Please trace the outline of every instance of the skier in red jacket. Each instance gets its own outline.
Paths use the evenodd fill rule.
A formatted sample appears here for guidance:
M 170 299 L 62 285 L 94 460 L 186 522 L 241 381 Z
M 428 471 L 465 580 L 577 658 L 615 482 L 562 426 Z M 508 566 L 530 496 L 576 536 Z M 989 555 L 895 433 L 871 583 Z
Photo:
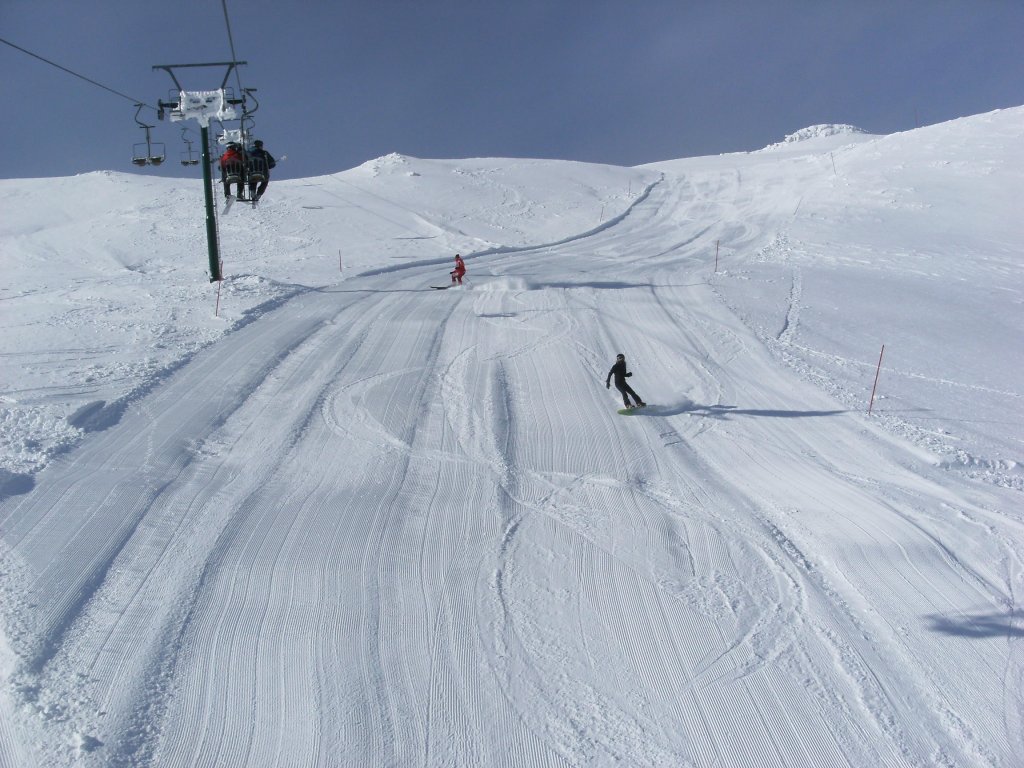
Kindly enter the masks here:
M 455 269 L 450 273 L 452 277 L 452 283 L 460 285 L 462 284 L 462 279 L 466 272 L 466 268 L 463 260 L 459 254 L 456 254 L 455 259 Z
M 245 181 L 245 174 L 247 161 L 244 149 L 238 143 L 229 143 L 219 162 L 221 168 L 226 197 L 230 197 L 231 184 L 237 182 L 237 199 L 244 199 L 243 193 Z

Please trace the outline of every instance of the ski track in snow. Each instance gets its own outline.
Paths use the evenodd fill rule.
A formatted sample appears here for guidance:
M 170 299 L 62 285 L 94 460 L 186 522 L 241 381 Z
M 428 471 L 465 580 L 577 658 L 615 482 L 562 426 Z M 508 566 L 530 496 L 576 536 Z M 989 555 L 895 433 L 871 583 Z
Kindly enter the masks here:
M 194 356 L 126 406 L 121 418 L 53 462 L 31 492 L 3 502 L 4 582 L 7 620 L 0 657 L 0 765 L 312 766 L 317 765 L 718 766 L 1012 765 L 1021 748 L 1020 526 L 998 512 L 1000 489 L 953 487 L 888 434 L 781 361 L 778 351 L 798 342 L 803 284 L 800 266 L 792 263 L 784 323 L 762 338 L 731 309 L 707 266 L 717 240 L 736 252 L 775 258 L 789 246 L 781 228 L 800 210 L 806 184 L 796 175 L 768 193 L 740 172 L 665 173 L 626 213 L 584 234 L 549 245 L 475 253 L 470 276 L 499 290 L 418 291 L 434 266 L 368 271 L 333 288 L 293 293 Z M 602 381 L 616 349 L 625 350 L 650 411 L 623 420 Z M 356 206 L 356 190 L 331 191 Z

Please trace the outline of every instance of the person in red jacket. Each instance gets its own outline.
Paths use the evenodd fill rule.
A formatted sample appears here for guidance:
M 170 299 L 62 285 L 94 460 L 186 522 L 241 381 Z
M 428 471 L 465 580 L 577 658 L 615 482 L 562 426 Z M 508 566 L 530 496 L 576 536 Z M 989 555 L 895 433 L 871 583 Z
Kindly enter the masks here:
M 466 272 L 465 263 L 459 254 L 456 254 L 455 259 L 455 269 L 450 273 L 452 277 L 452 283 L 460 285 L 462 284 L 462 279 Z
M 229 143 L 219 161 L 222 173 L 222 179 L 224 184 L 226 197 L 230 197 L 231 184 L 237 182 L 237 199 L 244 199 L 243 193 L 245 181 L 245 175 L 247 161 L 244 149 L 238 143 Z

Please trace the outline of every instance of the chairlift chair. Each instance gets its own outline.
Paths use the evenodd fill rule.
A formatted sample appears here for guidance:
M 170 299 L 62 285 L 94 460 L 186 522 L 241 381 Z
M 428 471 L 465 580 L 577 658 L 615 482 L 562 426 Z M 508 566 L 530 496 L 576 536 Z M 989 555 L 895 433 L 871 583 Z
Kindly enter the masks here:
M 250 184 L 261 183 L 266 180 L 267 169 L 265 159 L 260 157 L 249 157 L 248 177 Z
M 188 128 L 182 128 L 182 139 L 188 148 L 180 153 L 180 161 L 183 166 L 193 166 L 199 164 L 200 160 L 199 155 L 192 149 L 193 141 L 187 137 Z
M 200 158 L 197 152 L 193 150 L 191 141 L 186 141 L 187 145 L 187 149 L 180 152 L 180 163 L 184 166 L 194 166 L 199 164 Z
M 240 183 L 244 181 L 244 174 L 245 168 L 241 161 L 229 162 L 223 166 L 225 184 L 229 185 L 235 183 Z
M 133 144 L 133 164 L 140 166 L 150 165 L 159 166 L 165 160 L 166 152 L 163 143 L 152 143 L 150 136 L 150 128 L 156 127 L 144 123 L 139 119 L 138 114 L 145 105 L 137 104 L 135 119 L 139 126 L 144 130 L 146 138 L 145 142 Z
M 133 155 L 132 160 L 133 164 L 142 167 L 149 165 L 160 166 L 167 156 L 162 143 L 141 142 L 133 145 Z

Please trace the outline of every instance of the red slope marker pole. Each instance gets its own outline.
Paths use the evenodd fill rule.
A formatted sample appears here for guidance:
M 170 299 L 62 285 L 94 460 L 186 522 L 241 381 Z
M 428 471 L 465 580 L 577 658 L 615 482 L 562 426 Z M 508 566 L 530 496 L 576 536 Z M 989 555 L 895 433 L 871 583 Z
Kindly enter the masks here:
M 868 415 L 871 415 L 880 373 L 880 370 L 884 353 L 885 345 L 883 344 L 881 348 L 880 356 L 876 370 L 876 374 L 869 404 Z

